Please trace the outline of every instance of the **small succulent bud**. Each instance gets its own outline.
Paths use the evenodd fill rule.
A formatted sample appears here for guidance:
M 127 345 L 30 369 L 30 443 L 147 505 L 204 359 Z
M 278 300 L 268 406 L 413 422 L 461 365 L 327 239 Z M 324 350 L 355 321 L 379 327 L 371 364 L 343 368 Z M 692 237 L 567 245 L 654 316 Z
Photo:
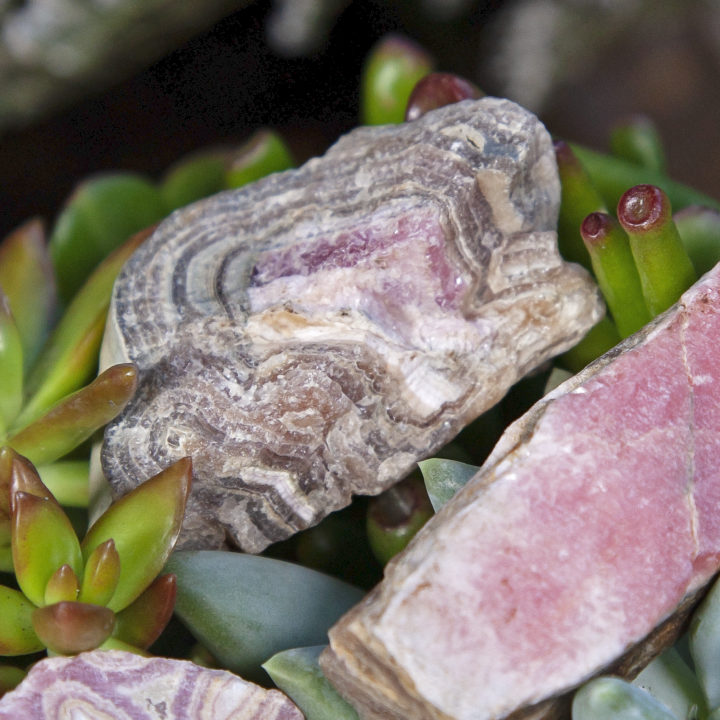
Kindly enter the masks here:
M 409 97 L 417 82 L 431 71 L 433 63 L 429 55 L 420 47 L 406 38 L 395 35 L 389 35 L 379 41 L 368 56 L 363 70 L 361 90 L 361 114 L 363 123 L 373 125 L 403 122 Z
M 638 185 L 628 190 L 620 199 L 617 212 L 618 219 L 629 237 L 631 250 L 638 270 L 647 307 L 654 316 L 669 308 L 696 279 L 695 272 L 672 219 L 670 202 L 664 190 L 652 185 Z
M 621 337 L 626 337 L 637 331 L 651 319 L 645 303 L 639 276 L 633 257 L 627 235 L 612 217 L 604 213 L 592 213 L 586 217 L 581 226 L 581 235 L 590 256 L 594 273 L 605 298 Z
M 449 73 L 434 72 L 425 76 L 415 85 L 409 98 L 405 114 L 405 121 L 413 121 L 432 110 L 467 99 L 476 99 L 483 96 L 482 91 L 473 83 L 459 76 Z
M 44 605 L 51 605 L 59 602 L 74 601 L 78 599 L 79 587 L 78 578 L 72 568 L 68 564 L 64 564 L 51 576 L 45 588 Z
M 370 546 L 379 561 L 384 564 L 405 547 L 418 531 L 433 514 L 433 509 L 422 481 L 417 476 L 410 476 L 371 500 L 368 507 L 367 520 L 367 530 Z
M 37 608 L 32 612 L 32 625 L 38 637 L 51 652 L 62 655 L 74 654 L 99 647 L 112 632 L 115 621 L 114 613 L 107 608 L 91 604 L 76 602 L 60 602 L 55 604 Z
M 112 538 L 97 546 L 89 555 L 86 561 L 78 601 L 100 605 L 106 605 L 112 597 L 116 589 L 120 575 L 120 558 L 115 546 L 114 540 Z

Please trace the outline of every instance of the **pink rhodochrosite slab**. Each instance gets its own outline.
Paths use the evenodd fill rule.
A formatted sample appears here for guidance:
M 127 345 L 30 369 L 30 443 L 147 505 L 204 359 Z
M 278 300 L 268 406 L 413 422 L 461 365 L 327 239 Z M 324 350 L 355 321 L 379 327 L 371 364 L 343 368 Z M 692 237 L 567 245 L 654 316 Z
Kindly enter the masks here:
M 515 381 L 551 356 L 575 344 L 603 312 L 594 283 L 582 269 L 562 261 L 557 250 L 555 227 L 560 194 L 553 149 L 547 131 L 532 114 L 506 100 L 487 98 L 446 107 L 401 126 L 359 128 L 339 140 L 324 156 L 236 191 L 218 195 L 172 214 L 130 260 L 116 283 L 101 364 L 130 360 L 139 367 L 139 388 L 125 412 L 106 431 L 101 464 L 115 494 L 121 495 L 174 460 L 190 454 L 195 476 L 180 546 L 217 547 L 227 542 L 252 553 L 309 526 L 349 503 L 353 494 L 375 494 L 390 486 L 501 397 Z
M 485 720 L 510 717 L 567 717 L 567 693 L 600 670 L 632 675 L 671 639 L 699 593 L 720 568 L 720 366 L 716 360 L 720 328 L 720 266 L 684 294 L 679 304 L 537 403 L 526 415 L 509 427 L 481 470 L 419 533 L 406 551 L 387 567 L 384 581 L 330 630 L 330 649 L 320 659 L 326 674 L 365 718 Z
M 0 699 L 0 720 L 60 720 L 64 718 L 75 720 L 303 720 L 303 714 L 286 696 L 276 690 L 267 690 L 226 671 L 204 668 L 187 661 L 162 658 L 148 658 L 125 652 L 99 650 L 72 657 L 47 658 L 37 663 L 19 686 Z

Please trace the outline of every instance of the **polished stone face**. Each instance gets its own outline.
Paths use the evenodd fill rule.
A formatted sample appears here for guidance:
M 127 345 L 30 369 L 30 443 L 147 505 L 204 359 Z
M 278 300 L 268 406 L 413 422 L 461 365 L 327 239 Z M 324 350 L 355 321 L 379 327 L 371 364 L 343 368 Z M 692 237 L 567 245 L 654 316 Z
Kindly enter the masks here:
M 554 231 L 559 202 L 559 185 L 550 136 L 535 117 L 510 101 L 487 98 L 450 105 L 404 125 L 358 129 L 339 140 L 323 157 L 240 190 L 221 194 L 172 214 L 128 263 L 116 285 L 103 352 L 103 364 L 129 360 L 139 365 L 139 390 L 124 413 L 107 429 L 102 454 L 103 469 L 117 495 L 181 456 L 192 455 L 195 479 L 180 545 L 187 547 L 218 547 L 226 541 L 252 553 L 313 524 L 349 502 L 353 494 L 375 494 L 390 486 L 501 397 L 516 380 L 554 354 L 570 347 L 600 318 L 602 307 L 594 284 L 583 270 L 560 260 Z

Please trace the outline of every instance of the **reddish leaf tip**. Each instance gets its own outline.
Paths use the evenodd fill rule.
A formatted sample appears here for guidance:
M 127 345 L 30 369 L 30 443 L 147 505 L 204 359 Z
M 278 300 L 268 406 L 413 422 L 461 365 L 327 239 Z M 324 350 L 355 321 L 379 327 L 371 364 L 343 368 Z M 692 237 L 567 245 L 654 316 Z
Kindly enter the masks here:
M 588 215 L 582 222 L 580 230 L 584 241 L 588 244 L 594 245 L 602 243 L 606 238 L 611 226 L 611 218 L 605 213 L 595 212 Z
M 640 232 L 651 230 L 665 222 L 670 215 L 670 202 L 667 196 L 659 187 L 652 185 L 638 185 L 626 191 L 619 201 L 617 210 L 618 220 L 627 231 Z

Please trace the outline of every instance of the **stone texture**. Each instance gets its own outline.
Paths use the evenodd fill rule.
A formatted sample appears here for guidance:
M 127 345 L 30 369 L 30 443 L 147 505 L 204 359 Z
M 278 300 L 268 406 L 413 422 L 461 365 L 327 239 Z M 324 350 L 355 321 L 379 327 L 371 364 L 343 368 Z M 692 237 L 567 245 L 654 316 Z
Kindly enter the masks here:
M 560 187 L 549 134 L 534 116 L 510 101 L 488 98 L 448 106 L 400 126 L 359 128 L 339 140 L 323 157 L 240 190 L 218 195 L 173 214 L 131 259 L 116 284 L 102 356 L 102 366 L 130 360 L 139 366 L 139 391 L 121 416 L 106 429 L 101 465 L 117 496 L 179 457 L 192 455 L 195 477 L 181 547 L 216 547 L 227 541 L 253 553 L 310 525 L 350 502 L 353 493 L 375 494 L 390 486 L 501 397 L 519 377 L 576 342 L 603 312 L 596 288 L 586 272 L 558 257 L 555 229 Z
M 472 720 L 569 717 L 568 692 L 600 671 L 632 675 L 674 639 L 691 607 L 720 568 L 720 472 L 720 370 L 716 351 L 720 328 L 720 265 L 684 294 L 679 304 L 549 394 L 507 430 L 478 474 L 425 526 L 403 554 L 390 564 L 380 585 L 330 630 L 330 650 L 320 658 L 327 676 L 356 707 L 363 719 Z
M 65 718 L 80 720 L 303 720 L 303 714 L 286 696 L 276 690 L 266 690 L 224 670 L 211 670 L 186 661 L 161 658 L 146 658 L 128 652 L 96 650 L 71 657 L 48 658 L 37 663 L 19 686 L 0 699 L 0 720 L 58 720 Z

